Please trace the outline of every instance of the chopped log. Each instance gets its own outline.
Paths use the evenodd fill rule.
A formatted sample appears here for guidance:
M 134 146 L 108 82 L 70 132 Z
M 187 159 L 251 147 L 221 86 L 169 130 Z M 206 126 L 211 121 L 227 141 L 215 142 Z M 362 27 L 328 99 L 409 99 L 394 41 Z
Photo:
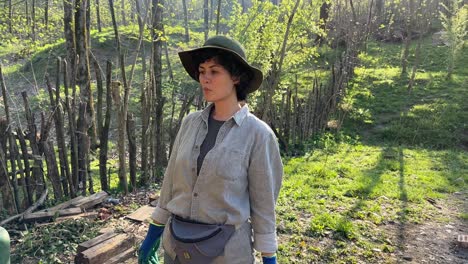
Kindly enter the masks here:
M 26 223 L 39 221 L 50 220 L 54 218 L 56 216 L 68 216 L 80 214 L 83 212 L 81 208 L 67 208 L 69 209 L 64 209 L 52 212 L 37 212 L 24 215 L 23 222 L 27 222 Z
M 140 222 L 144 222 L 146 220 L 151 217 L 151 215 L 155 209 L 151 206 L 150 205 L 146 205 L 141 207 L 129 215 L 127 216 L 125 216 L 125 218 Z
M 91 195 L 80 200 L 72 203 L 71 206 L 74 207 L 79 207 L 83 209 L 87 209 L 92 207 L 103 202 L 109 195 L 105 191 L 101 191 L 101 192 Z
M 94 238 L 84 242 L 78 245 L 77 252 L 78 253 L 80 253 L 99 244 L 112 238 L 118 235 L 118 234 L 113 231 L 111 231 L 106 233 L 105 233 Z
M 104 263 L 105 264 L 115 264 L 122 263 L 127 260 L 133 257 L 135 252 L 135 248 L 134 247 L 130 247 L 130 248 L 126 250 L 118 255 L 113 257 Z
M 101 264 L 108 260 L 120 252 L 122 252 L 132 247 L 135 242 L 135 237 L 132 235 L 120 234 L 91 248 L 77 254 L 75 258 L 75 264 L 92 264 L 97 263 Z

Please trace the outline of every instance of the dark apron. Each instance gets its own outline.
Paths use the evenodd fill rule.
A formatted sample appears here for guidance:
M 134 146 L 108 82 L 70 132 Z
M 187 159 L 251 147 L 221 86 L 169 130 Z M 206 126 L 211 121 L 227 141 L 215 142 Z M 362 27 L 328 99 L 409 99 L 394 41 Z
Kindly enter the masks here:
M 170 225 L 170 229 L 175 242 L 175 251 L 177 258 L 182 264 L 209 263 L 213 261 L 216 257 L 223 255 L 225 246 L 235 231 L 235 226 L 231 225 L 211 224 L 207 224 L 185 219 L 174 215 L 171 220 Z

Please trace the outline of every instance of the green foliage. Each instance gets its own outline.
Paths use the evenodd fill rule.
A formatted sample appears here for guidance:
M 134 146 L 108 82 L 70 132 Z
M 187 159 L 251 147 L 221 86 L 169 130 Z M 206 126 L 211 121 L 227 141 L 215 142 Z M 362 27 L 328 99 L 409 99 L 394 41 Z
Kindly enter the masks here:
M 440 16 L 442 25 L 446 33 L 447 43 L 449 47 L 448 57 L 448 61 L 447 78 L 450 78 L 453 71 L 455 62 L 459 59 L 458 56 L 461 50 L 465 44 L 465 39 L 467 35 L 468 15 L 468 5 L 465 5 L 462 0 L 452 0 L 448 8 L 444 3 L 440 3 L 446 12 L 440 12 Z
M 90 221 L 87 219 L 78 219 L 76 220 L 69 220 L 53 225 L 33 228 L 28 232 L 22 234 L 15 249 L 12 253 L 12 263 L 25 263 L 28 261 L 39 261 L 39 263 L 66 263 L 64 259 L 65 255 L 74 255 L 77 249 L 77 245 L 96 236 L 97 232 L 101 225 Z

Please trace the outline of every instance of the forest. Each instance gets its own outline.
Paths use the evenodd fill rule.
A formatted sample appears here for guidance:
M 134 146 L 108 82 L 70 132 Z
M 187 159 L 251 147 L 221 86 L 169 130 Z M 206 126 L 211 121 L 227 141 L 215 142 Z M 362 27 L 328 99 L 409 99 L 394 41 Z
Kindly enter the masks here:
M 208 38 L 217 35 L 230 36 L 244 45 L 249 62 L 263 71 L 264 79 L 261 87 L 245 100 L 252 112 L 271 127 L 278 140 L 285 172 L 277 207 L 278 263 L 467 263 L 468 252 L 458 235 L 468 235 L 468 55 L 467 47 L 468 2 L 464 0 L 245 0 L 238 1 L 208 0 L 0 0 L 0 225 L 11 234 L 11 263 L 69 263 L 74 261 L 81 244 L 97 236 L 102 228 L 112 228 L 133 238 L 127 248 L 126 263 L 135 263 L 136 250 L 145 234 L 145 225 L 125 222 L 124 217 L 157 198 L 175 138 L 185 115 L 207 107 L 198 83 L 190 78 L 180 63 L 178 52 L 201 46 Z M 63 219 L 57 210 L 44 219 L 32 220 L 32 215 L 71 201 L 105 193 L 106 208 L 93 204 L 78 213 L 98 212 L 95 216 Z

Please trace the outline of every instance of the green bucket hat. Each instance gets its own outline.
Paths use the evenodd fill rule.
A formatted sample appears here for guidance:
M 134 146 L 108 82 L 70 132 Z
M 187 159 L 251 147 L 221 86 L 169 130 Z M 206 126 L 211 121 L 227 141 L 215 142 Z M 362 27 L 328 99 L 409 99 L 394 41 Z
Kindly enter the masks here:
M 181 61 L 185 69 L 192 78 L 198 82 L 198 76 L 197 74 L 199 65 L 195 65 L 193 56 L 197 53 L 195 52 L 206 49 L 217 49 L 225 51 L 233 55 L 237 58 L 238 62 L 246 67 L 246 69 L 250 70 L 252 78 L 247 87 L 245 87 L 247 93 L 251 93 L 259 88 L 263 80 L 263 75 L 261 71 L 257 68 L 252 66 L 248 63 L 246 59 L 245 50 L 241 44 L 237 41 L 228 37 L 219 35 L 207 39 L 202 47 L 186 51 L 183 51 L 178 53 Z

